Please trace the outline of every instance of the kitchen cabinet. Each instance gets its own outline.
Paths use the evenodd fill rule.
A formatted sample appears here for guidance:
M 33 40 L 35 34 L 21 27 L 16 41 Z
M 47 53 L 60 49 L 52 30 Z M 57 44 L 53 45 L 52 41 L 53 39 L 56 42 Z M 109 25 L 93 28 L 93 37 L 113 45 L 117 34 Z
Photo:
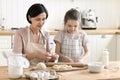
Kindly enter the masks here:
M 96 41 L 97 43 L 96 43 L 96 53 L 98 53 L 98 56 L 99 56 L 99 54 L 102 54 L 104 49 L 108 49 L 110 54 L 109 54 L 110 61 L 115 61 L 116 60 L 116 35 L 105 35 L 104 33 L 103 35 L 98 35 L 96 39 L 98 40 Z M 100 55 L 100 56 L 102 56 Z M 99 58 L 98 59 L 99 59 Z
M 7 61 L 5 57 L 4 59 L 3 52 L 3 51 L 7 52 L 12 51 L 12 40 L 11 35 L 7 35 L 9 36 L 0 36 L 0 66 L 4 66 L 7 65 Z
M 13 50 L 11 49 L 0 49 L 0 66 L 6 66 L 7 64 L 7 60 L 3 55 L 3 53 L 4 51 L 8 53 Z
M 3 51 L 7 52 L 12 51 L 14 38 L 14 35 L 6 35 L 8 36 L 2 35 L 4 36 L 0 36 L 0 66 L 6 66 L 7 64 L 7 60 L 8 59 L 4 58 L 3 53 Z M 50 41 L 51 52 L 55 52 L 55 44 L 53 40 L 54 39 L 54 35 L 50 35 L 50 39 L 49 37 Z
M 89 39 L 91 43 L 90 42 L 91 46 L 90 45 L 91 49 L 90 47 L 91 51 L 90 49 L 91 57 L 90 55 L 91 59 L 92 62 L 97 61 L 101 61 L 101 59 L 102 53 L 104 49 L 108 49 L 110 54 L 109 53 L 110 61 L 115 61 L 116 59 L 116 42 L 117 38 L 116 40 L 116 35 L 112 35 L 102 34 L 100 35 L 87 35 L 92 37 L 89 38 L 91 39 Z
M 12 41 L 11 36 L 0 36 L 0 49 L 10 49 L 11 47 L 11 39 Z
M 96 46 L 95 48 L 96 41 L 96 35 L 88 35 L 88 37 L 89 43 L 88 41 L 89 53 L 88 60 L 86 61 L 91 62 L 95 61 L 93 59 L 95 51 Z
M 120 35 L 115 35 L 117 34 L 113 35 L 103 34 L 97 35 L 93 34 L 89 34 L 88 36 L 89 42 L 88 47 L 89 45 L 89 53 L 90 51 L 89 56 L 87 62 L 87 63 L 90 62 L 99 61 L 101 60 L 101 56 L 103 49 L 107 49 L 106 48 L 109 50 L 110 54 L 110 59 L 111 61 L 120 60 L 119 55 L 120 57 L 119 51 L 120 53 L 120 48 L 119 50 L 120 44 Z M 12 51 L 13 41 L 14 35 L 4 35 L 2 36 L 1 34 L 0 39 L 0 60 L 1 58 L 0 63 L 0 65 L 6 65 L 7 63 L 6 59 L 3 57 L 2 52 L 5 51 Z M 55 52 L 55 44 L 53 40 L 55 35 L 50 35 L 50 42 L 51 52 Z
M 102 52 L 104 49 L 108 49 L 110 53 L 109 55 L 110 59 L 110 61 L 115 61 L 116 59 L 116 55 L 117 57 L 116 52 L 116 39 L 117 41 L 116 35 L 109 35 L 105 34 L 97 35 L 88 34 L 88 38 L 89 42 L 88 46 L 89 48 L 89 56 L 85 62 L 86 63 L 98 61 L 101 61 Z M 54 35 L 50 35 L 50 43 L 53 49 L 54 52 L 55 50 L 55 44 L 53 40 L 54 39 Z M 120 46 L 120 43 L 119 44 Z
M 116 59 L 117 57 L 117 61 L 120 61 L 120 34 L 118 34 L 117 37 L 117 52 L 116 57 L 117 55 Z

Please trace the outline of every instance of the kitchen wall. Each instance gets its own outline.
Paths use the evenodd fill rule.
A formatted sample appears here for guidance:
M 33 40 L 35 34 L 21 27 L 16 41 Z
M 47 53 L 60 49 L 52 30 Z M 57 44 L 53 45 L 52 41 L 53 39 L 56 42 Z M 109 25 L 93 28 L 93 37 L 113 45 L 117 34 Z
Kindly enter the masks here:
M 120 0 L 0 0 L 0 25 L 4 25 L 6 27 L 4 28 L 19 27 L 17 28 L 23 27 L 30 24 L 26 21 L 26 13 L 28 9 L 31 5 L 35 3 L 39 3 L 39 2 L 44 4 L 47 8 L 49 13 L 49 17 L 48 18 L 46 21 L 45 25 L 44 25 L 46 29 L 62 29 L 63 27 L 63 19 L 65 12 L 71 8 L 76 8 L 82 12 L 83 10 L 87 9 L 91 9 L 95 10 L 96 14 L 98 17 L 98 22 L 97 27 L 100 28 L 118 28 L 118 27 L 120 24 L 120 10 L 118 8 L 120 7 L 119 2 L 120 4 Z

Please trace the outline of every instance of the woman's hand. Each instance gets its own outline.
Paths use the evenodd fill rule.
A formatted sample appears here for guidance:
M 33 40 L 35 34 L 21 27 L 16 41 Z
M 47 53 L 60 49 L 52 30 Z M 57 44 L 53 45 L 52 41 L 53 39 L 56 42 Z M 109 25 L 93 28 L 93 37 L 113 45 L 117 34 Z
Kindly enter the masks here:
M 44 52 L 46 53 L 37 53 L 36 57 L 37 55 L 37 59 L 38 58 L 41 60 L 46 61 L 46 62 L 50 60 L 51 58 L 51 56 L 49 52 Z
M 59 56 L 58 54 L 54 53 L 55 54 L 51 54 L 51 58 L 50 61 L 53 61 L 58 60 Z
M 36 53 L 29 53 L 25 54 L 25 57 L 29 60 L 36 58 L 38 58 L 42 60 L 46 60 L 46 55 L 42 53 L 38 52 L 34 52 Z

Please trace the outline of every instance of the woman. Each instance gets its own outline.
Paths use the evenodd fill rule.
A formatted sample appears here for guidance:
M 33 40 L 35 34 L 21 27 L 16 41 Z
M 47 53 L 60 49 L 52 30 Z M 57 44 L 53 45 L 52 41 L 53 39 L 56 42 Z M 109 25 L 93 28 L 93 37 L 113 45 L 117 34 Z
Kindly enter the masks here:
M 87 45 L 88 41 L 87 35 L 84 31 L 80 30 L 77 29 L 79 29 L 81 17 L 80 16 L 80 12 L 75 9 L 70 9 L 70 10 L 66 12 L 64 19 L 64 26 L 65 26 L 64 30 L 58 32 L 55 37 L 54 40 L 56 44 L 56 53 L 60 55 L 59 56 L 60 61 L 69 62 L 83 62 L 83 60 L 87 57 L 88 53 L 88 43 Z
M 33 4 L 28 10 L 27 14 L 26 15 L 27 20 L 30 24 L 30 25 L 17 31 L 14 38 L 14 43 L 13 52 L 17 53 L 21 53 L 24 54 L 25 57 L 29 60 L 30 60 L 31 64 L 35 64 L 41 61 L 46 61 L 51 60 L 51 61 L 55 60 L 58 55 L 52 55 L 50 54 L 49 39 L 49 35 L 46 31 L 42 30 L 42 28 L 45 22 L 48 17 L 48 12 L 46 8 L 45 8 L 43 4 Z

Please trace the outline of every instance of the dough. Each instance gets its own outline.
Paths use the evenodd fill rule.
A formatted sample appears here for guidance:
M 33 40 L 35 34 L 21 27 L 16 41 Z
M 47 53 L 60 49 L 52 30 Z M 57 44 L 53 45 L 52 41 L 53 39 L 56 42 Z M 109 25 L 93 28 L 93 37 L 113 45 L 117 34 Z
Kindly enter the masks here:
M 46 69 L 46 67 L 45 63 L 41 62 L 36 65 L 37 69 L 44 70 Z
M 70 65 L 55 65 L 54 64 L 53 69 L 59 71 L 68 70 L 72 69 L 72 66 Z

